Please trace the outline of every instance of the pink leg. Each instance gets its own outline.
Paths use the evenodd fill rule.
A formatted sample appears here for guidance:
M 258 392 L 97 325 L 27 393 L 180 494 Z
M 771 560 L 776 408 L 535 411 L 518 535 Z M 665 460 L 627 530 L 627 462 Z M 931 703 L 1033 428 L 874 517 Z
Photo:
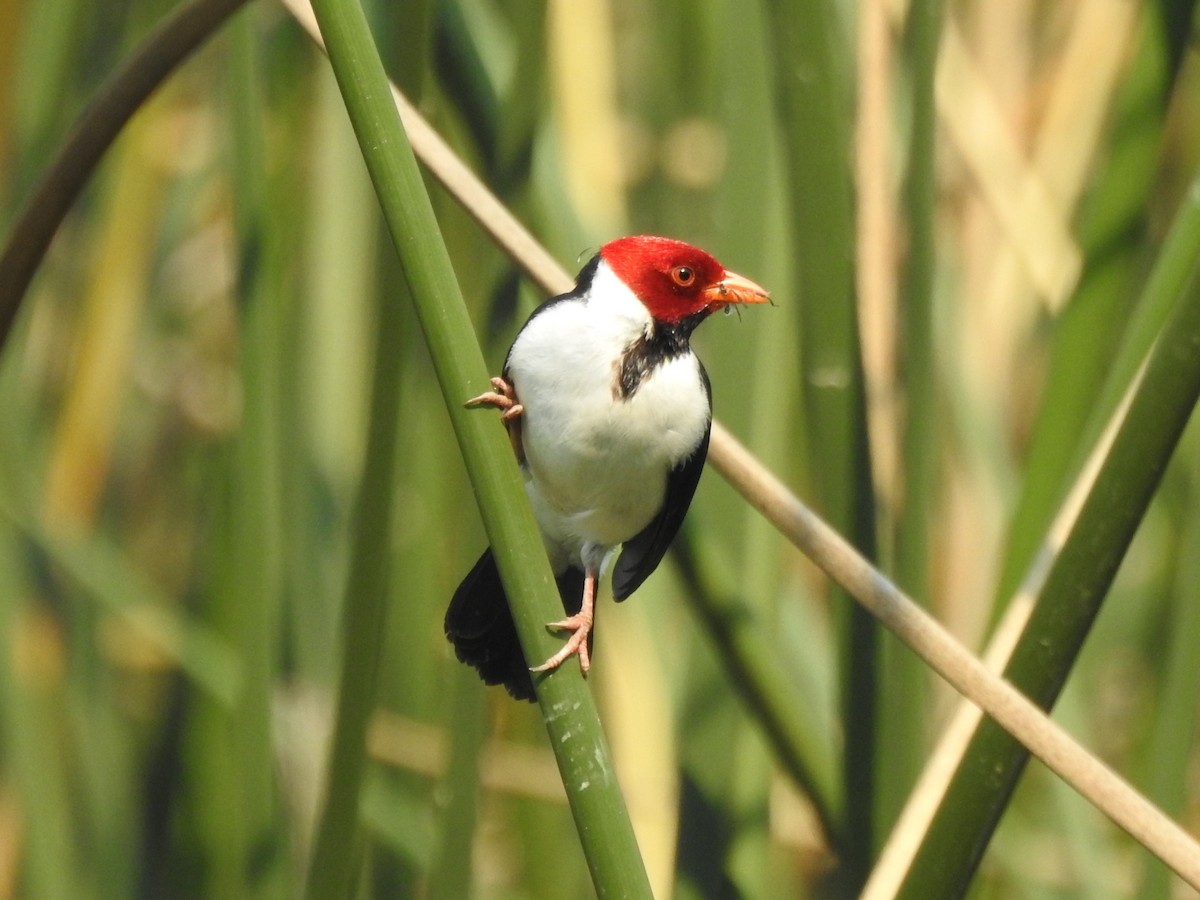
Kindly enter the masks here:
M 531 668 L 530 672 L 542 672 L 555 669 L 572 655 L 578 654 L 582 673 L 586 676 L 590 667 L 588 640 L 594 620 L 594 601 L 598 571 L 589 568 L 585 575 L 584 590 L 581 608 L 578 613 L 562 620 L 548 624 L 548 628 L 573 632 L 562 648 L 542 664 Z

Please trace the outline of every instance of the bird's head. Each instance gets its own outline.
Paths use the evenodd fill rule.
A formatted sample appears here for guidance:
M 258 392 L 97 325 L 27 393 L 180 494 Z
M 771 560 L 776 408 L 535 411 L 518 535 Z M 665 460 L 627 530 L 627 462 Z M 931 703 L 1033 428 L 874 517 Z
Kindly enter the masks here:
M 704 251 L 678 240 L 651 236 L 628 236 L 611 241 L 600 248 L 600 255 L 616 275 L 641 301 L 655 320 L 671 324 L 709 313 L 732 304 L 762 303 L 770 299 L 767 291 L 748 279 L 726 270 L 720 262 Z

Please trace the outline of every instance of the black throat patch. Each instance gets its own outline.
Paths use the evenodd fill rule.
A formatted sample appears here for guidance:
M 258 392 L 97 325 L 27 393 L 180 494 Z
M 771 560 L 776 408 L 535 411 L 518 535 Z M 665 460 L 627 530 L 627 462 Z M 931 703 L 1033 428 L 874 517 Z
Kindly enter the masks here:
M 706 311 L 672 323 L 654 322 L 649 334 L 642 334 L 627 347 L 617 362 L 613 388 L 614 399 L 627 401 L 633 396 L 644 381 L 652 376 L 660 365 L 685 354 L 690 350 L 690 336 L 695 329 L 710 313 Z

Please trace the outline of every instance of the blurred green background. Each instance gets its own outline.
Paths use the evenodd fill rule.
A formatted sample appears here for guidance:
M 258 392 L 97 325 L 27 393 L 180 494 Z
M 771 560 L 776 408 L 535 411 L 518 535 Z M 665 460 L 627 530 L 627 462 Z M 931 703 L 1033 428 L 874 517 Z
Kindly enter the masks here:
M 972 0 L 944 6 L 696 0 L 420 0 L 366 5 L 388 72 L 499 196 L 572 272 L 609 237 L 646 231 L 689 239 L 770 289 L 777 305 L 705 324 L 694 341 L 712 377 L 716 416 L 972 648 L 981 648 L 1017 586 L 1112 402 L 1106 380 L 1139 313 L 1138 296 L 1200 158 L 1200 89 L 1187 2 Z M 300 892 L 329 729 L 351 508 L 365 444 L 376 296 L 406 291 L 328 64 L 284 9 L 266 1 L 246 8 L 166 84 L 123 133 L 55 238 L 0 364 L 0 898 L 284 897 Z M 871 864 L 949 713 L 954 698 L 709 471 L 674 554 L 629 604 L 600 603 L 592 684 L 656 895 L 688 897 L 849 896 Z M 391 345 L 405 369 L 390 608 L 362 816 L 370 840 L 359 896 L 588 897 L 592 889 L 536 708 L 513 702 L 455 662 L 441 626 L 445 603 L 486 542 L 439 392 L 408 305 Z M 1194 733 L 1200 682 L 1200 435 L 1189 429 L 1058 705 L 1059 720 L 1179 821 L 1200 827 L 1200 759 Z M 171 6 L 158 0 L 6 2 L 0 6 L 0 200 L 7 242 L 15 215 L 94 90 Z M 1026 774 L 970 889 L 975 897 L 1174 897 L 1163 866 L 1036 764 Z M 697 592 L 735 598 L 777 657 L 810 739 L 819 799 L 785 777 L 692 606 Z M 539 294 L 432 181 L 431 195 L 483 348 L 494 369 Z M 814 807 L 830 810 L 841 847 L 831 848 Z

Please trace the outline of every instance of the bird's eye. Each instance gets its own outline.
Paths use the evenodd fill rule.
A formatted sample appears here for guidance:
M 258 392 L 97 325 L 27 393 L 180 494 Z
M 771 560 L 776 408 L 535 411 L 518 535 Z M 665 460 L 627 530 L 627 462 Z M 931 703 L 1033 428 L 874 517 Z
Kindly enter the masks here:
M 688 266 L 677 266 L 671 269 L 670 274 L 674 282 L 681 287 L 689 287 L 695 282 L 696 276 L 695 270 Z

